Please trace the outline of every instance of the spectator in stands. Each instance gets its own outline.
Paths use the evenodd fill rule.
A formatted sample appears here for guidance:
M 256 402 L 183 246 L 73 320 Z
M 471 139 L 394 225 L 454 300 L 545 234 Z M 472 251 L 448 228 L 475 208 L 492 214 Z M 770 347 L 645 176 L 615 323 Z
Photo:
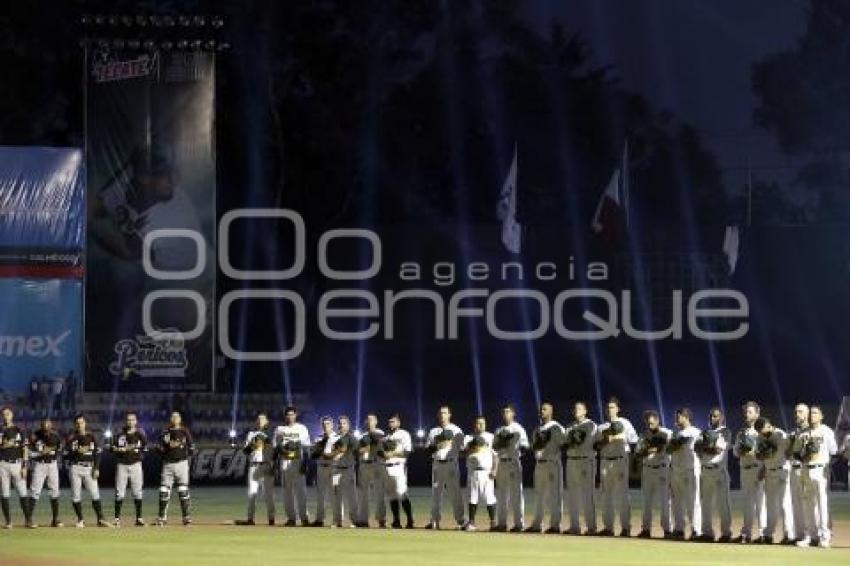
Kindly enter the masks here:
M 48 408 L 58 412 L 61 408 L 63 392 L 65 385 L 65 381 L 64 377 L 60 375 L 55 375 L 51 381 L 51 401 Z
M 39 400 L 38 404 L 39 408 L 44 409 L 48 408 L 50 406 L 51 396 L 51 386 L 50 379 L 44 374 L 39 380 L 38 387 L 39 385 Z
M 34 376 L 31 380 L 30 384 L 29 397 L 29 401 L 30 409 L 34 411 L 38 403 L 39 388 L 38 377 Z
M 65 385 L 65 392 L 64 407 L 75 412 L 77 385 L 77 381 L 75 373 L 72 369 L 68 374 Z

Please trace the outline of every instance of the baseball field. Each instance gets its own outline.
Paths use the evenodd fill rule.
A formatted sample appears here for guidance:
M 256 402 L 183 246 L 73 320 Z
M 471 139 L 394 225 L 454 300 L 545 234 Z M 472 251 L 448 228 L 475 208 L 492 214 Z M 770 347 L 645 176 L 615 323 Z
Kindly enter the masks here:
M 119 529 L 94 528 L 90 504 L 84 506 L 88 528 L 74 529 L 68 495 L 63 493 L 62 517 L 67 527 L 60 529 L 42 527 L 31 531 L 18 526 L 20 514 L 16 514 L 16 528 L 0 531 L 0 562 L 3 566 L 59 564 L 67 565 L 98 564 L 158 565 L 163 564 L 259 564 L 302 563 L 348 565 L 388 563 L 406 566 L 443 564 L 561 564 L 567 561 L 590 564 L 772 564 L 850 564 L 850 493 L 832 493 L 835 536 L 832 549 L 672 542 L 652 540 L 521 534 L 491 534 L 486 532 L 486 513 L 479 511 L 479 532 L 404 530 L 267 527 L 265 521 L 253 527 L 237 527 L 224 524 L 244 515 L 244 491 L 239 488 L 200 488 L 192 490 L 195 524 L 187 529 L 179 525 L 179 508 L 174 500 L 171 511 L 175 519 L 167 528 L 125 526 Z M 414 489 L 413 502 L 418 526 L 426 524 L 429 507 L 428 489 Z M 151 523 L 156 509 L 155 490 L 146 493 L 145 515 Z M 49 506 L 43 498 L 36 513 L 39 524 L 49 523 Z M 636 503 L 632 508 L 635 533 L 641 507 Z M 124 510 L 125 523 L 131 523 L 132 505 L 129 501 Z M 106 516 L 112 515 L 111 499 L 104 497 Z M 260 504 L 258 518 L 264 518 L 264 508 Z M 639 494 L 632 492 L 632 500 L 637 503 Z M 735 516 L 735 532 L 740 520 Z M 527 489 L 529 500 L 534 495 Z

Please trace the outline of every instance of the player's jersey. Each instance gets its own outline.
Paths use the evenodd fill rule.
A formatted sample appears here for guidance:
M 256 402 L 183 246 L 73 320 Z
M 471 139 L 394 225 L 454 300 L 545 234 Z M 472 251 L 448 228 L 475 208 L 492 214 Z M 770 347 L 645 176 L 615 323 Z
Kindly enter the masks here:
M 815 440 L 814 444 L 817 448 L 817 452 L 805 462 L 809 465 L 819 465 L 828 466 L 831 456 L 836 454 L 838 450 L 834 432 L 830 427 L 821 424 L 809 430 L 809 435 Z
M 772 471 L 787 467 L 788 463 L 787 451 L 788 445 L 788 436 L 783 430 L 776 428 L 768 435 L 760 435 L 759 444 L 756 450 L 757 457 L 761 460 L 767 470 Z
M 75 432 L 68 437 L 65 442 L 66 459 L 72 464 L 98 466 L 101 452 L 101 449 L 94 435 L 89 432 L 83 433 Z
M 496 453 L 493 449 L 494 435 L 486 431 L 465 436 L 464 441 L 464 449 L 467 455 L 467 469 L 470 471 L 492 471 Z
M 357 444 L 357 440 L 351 432 L 342 434 L 338 434 L 332 445 L 334 465 L 341 468 L 353 467 L 355 463 L 355 455 Z
M 33 461 L 45 463 L 50 463 L 56 461 L 61 450 L 62 441 L 60 435 L 54 430 L 46 430 L 39 428 L 31 437 L 29 441 L 30 457 Z
M 586 418 L 579 422 L 574 422 L 565 430 L 565 439 L 566 453 L 569 458 L 589 458 L 594 456 L 593 442 L 596 434 L 597 426 L 592 420 Z
M 534 453 L 535 460 L 542 461 L 555 461 L 560 462 L 561 458 L 561 449 L 565 440 L 565 432 L 563 426 L 553 419 L 535 428 L 532 434 L 531 447 Z
M 318 438 L 313 445 L 312 454 L 312 458 L 324 461 L 329 461 L 333 459 L 333 446 L 339 436 L 334 432 L 332 432 Z
M 295 423 L 292 425 L 282 425 L 277 427 L 274 432 L 274 445 L 281 459 L 290 461 L 301 460 L 303 451 L 310 447 L 311 444 L 308 430 L 302 423 Z
M 669 466 L 670 462 L 670 456 L 667 451 L 668 444 L 672 435 L 672 431 L 664 427 L 659 427 L 655 429 L 645 429 L 640 435 L 635 449 L 635 453 L 640 459 L 643 465 L 652 467 Z
M 751 425 L 740 429 L 736 435 L 735 442 L 733 446 L 733 454 L 740 459 L 740 467 L 744 470 L 761 466 L 761 462 L 756 456 L 756 449 L 759 435 Z
M 0 461 L 10 461 L 21 460 L 24 455 L 24 448 L 26 444 L 26 435 L 24 430 L 15 425 L 9 426 L 0 426 Z
M 117 463 L 127 465 L 132 465 L 142 461 L 147 444 L 147 439 L 145 433 L 140 429 L 130 432 L 125 429 L 121 429 L 123 430 L 113 437 L 110 446 L 111 450 L 115 456 Z
M 437 461 L 444 461 L 457 460 L 458 454 L 462 448 L 464 436 L 462 430 L 457 426 L 450 422 L 446 427 L 435 427 L 430 430 L 427 439 L 427 445 L 432 451 L 432 460 Z
M 401 429 L 397 429 L 388 433 L 381 441 L 380 453 L 386 465 L 393 466 L 406 463 L 407 458 L 412 451 L 412 440 L 410 434 L 405 430 Z
M 670 461 L 672 469 L 677 470 L 691 470 L 699 466 L 699 460 L 695 450 L 695 445 L 701 434 L 701 430 L 693 426 L 689 426 L 683 429 L 674 430 L 669 442 L 668 449 L 671 455 Z
M 787 456 L 791 462 L 795 467 L 799 467 L 803 460 L 803 451 L 806 440 L 810 437 L 808 433 L 810 429 L 807 422 L 806 424 L 796 426 L 788 433 Z
M 382 441 L 385 435 L 381 429 L 377 428 L 371 431 L 367 431 L 362 434 L 357 441 L 357 455 L 360 462 L 365 463 L 379 462 L 380 458 L 378 453 Z
M 243 446 L 243 451 L 246 455 L 249 463 L 257 464 L 260 463 L 267 463 L 272 461 L 274 457 L 274 452 L 273 439 L 269 432 L 268 427 L 263 429 L 250 431 L 246 436 L 245 442 Z
M 630 451 L 630 444 L 635 444 L 638 440 L 637 434 L 631 422 L 627 419 L 621 417 L 617 417 L 616 422 L 620 423 L 622 431 L 615 433 L 608 433 L 613 421 L 607 421 L 601 424 L 597 428 L 597 441 L 606 435 L 609 441 L 601 445 L 599 449 L 600 458 L 605 459 L 616 459 L 625 457 Z
M 124 234 L 135 236 L 142 240 L 151 231 L 165 229 L 188 229 L 197 232 L 201 229 L 196 210 L 188 196 L 179 187 L 175 188 L 172 198 L 167 201 L 157 202 L 145 210 L 139 211 L 127 201 L 127 182 L 115 182 L 100 193 L 102 202 L 116 228 Z M 190 269 L 194 263 L 196 254 L 195 243 L 189 238 L 158 238 L 153 242 L 152 252 L 156 268 L 164 270 L 183 270 Z
M 699 443 L 698 457 L 702 466 L 715 466 L 723 469 L 727 469 L 728 459 L 728 451 L 731 445 L 731 431 L 725 426 L 720 426 L 713 429 L 708 429 L 704 431 L 701 441 L 706 439 L 706 433 L 713 433 L 716 439 L 712 447 L 702 442 Z
M 530 445 L 526 431 L 523 426 L 516 422 L 514 422 L 509 425 L 504 425 L 495 430 L 493 445 L 500 459 L 518 460 L 521 456 L 521 451 L 530 449 Z
M 186 460 L 194 454 L 195 448 L 191 433 L 188 429 L 184 427 L 178 428 L 169 428 L 163 431 L 160 437 L 159 448 L 162 454 L 162 461 L 165 463 L 174 463 Z

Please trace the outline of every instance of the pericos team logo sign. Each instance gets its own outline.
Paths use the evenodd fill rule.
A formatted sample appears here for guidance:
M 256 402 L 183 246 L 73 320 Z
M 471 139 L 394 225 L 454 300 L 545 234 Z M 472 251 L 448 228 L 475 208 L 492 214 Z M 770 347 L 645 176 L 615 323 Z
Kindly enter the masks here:
M 117 342 L 114 347 L 115 356 L 108 369 L 112 375 L 127 379 L 134 374 L 143 377 L 153 376 L 158 377 L 185 377 L 188 360 L 184 338 L 180 332 L 170 329 L 170 331 L 162 331 L 144 336 L 138 336 L 134 339 L 124 339 Z
M 680 340 L 688 333 L 697 339 L 716 341 L 738 340 L 748 332 L 749 305 L 746 296 L 734 289 L 702 289 L 686 298 L 681 290 L 673 290 L 671 298 L 671 323 L 667 328 L 656 330 L 636 329 L 632 319 L 633 294 L 626 288 L 617 294 L 605 288 L 565 288 L 552 298 L 537 289 L 513 287 L 493 290 L 481 287 L 459 289 L 446 297 L 432 288 L 384 290 L 380 295 L 357 284 L 375 277 L 383 268 L 381 237 L 374 231 L 360 228 L 339 228 L 322 233 L 317 243 L 316 262 L 322 276 L 337 282 L 352 282 L 352 288 L 328 290 L 319 299 L 315 315 L 318 329 L 328 339 L 346 341 L 367 340 L 380 335 L 386 340 L 394 339 L 394 308 L 400 301 L 423 300 L 433 304 L 435 340 L 458 340 L 461 319 L 482 319 L 488 332 L 496 339 L 511 341 L 536 340 L 553 332 L 565 340 L 606 340 L 624 335 L 637 340 Z M 228 277 L 242 281 L 280 281 L 282 288 L 240 289 L 225 293 L 218 305 L 218 340 L 221 351 L 229 358 L 246 361 L 281 361 L 297 358 L 305 349 L 308 312 L 303 297 L 284 286 L 285 282 L 301 274 L 307 261 L 306 228 L 301 214 L 289 209 L 238 209 L 226 213 L 218 225 L 218 259 L 221 270 Z M 258 300 L 286 300 L 293 306 L 295 330 L 291 347 L 282 351 L 238 351 L 230 341 L 229 316 L 231 308 L 239 301 Z M 235 267 L 231 261 L 229 236 L 231 226 L 237 219 L 279 218 L 291 222 L 295 234 L 291 266 L 278 270 L 245 270 Z M 159 229 L 146 234 L 143 243 L 143 265 L 147 276 L 164 281 L 191 280 L 203 274 L 207 261 L 205 240 L 199 232 L 183 229 Z M 143 326 L 147 334 L 158 339 L 169 338 L 195 339 L 204 332 L 206 323 L 206 303 L 200 293 L 194 290 L 169 288 L 150 292 L 143 301 Z M 152 260 L 153 244 L 159 238 L 187 238 L 195 243 L 197 260 L 192 268 L 178 271 L 156 269 Z M 175 332 L 158 330 L 151 319 L 154 302 L 165 298 L 186 299 L 196 307 L 196 327 Z M 361 239 L 371 246 L 371 264 L 363 270 L 338 270 L 329 264 L 328 249 L 330 243 L 340 239 Z M 507 301 L 526 301 L 534 305 L 538 327 L 522 330 L 500 328 L 495 312 Z M 481 284 L 510 280 L 509 274 L 525 268 L 518 262 L 507 262 L 494 269 L 486 262 L 471 262 L 461 268 L 468 280 Z M 457 266 L 449 261 L 433 264 L 431 284 L 442 288 L 455 284 Z M 393 266 L 400 281 L 409 284 L 423 282 L 423 266 L 414 260 Z M 531 266 L 531 278 L 542 282 L 558 280 L 558 264 L 544 261 Z M 586 267 L 586 279 L 591 282 L 608 280 L 610 270 L 605 262 L 589 262 Z M 591 327 L 570 328 L 564 314 L 567 305 L 581 305 L 583 319 Z M 334 321 L 353 318 L 370 321 L 364 329 L 344 331 L 334 327 Z M 577 267 L 571 261 L 566 279 L 574 280 Z M 351 298 L 363 301 L 364 307 L 350 308 Z M 720 331 L 709 319 L 727 321 Z M 603 308 L 590 310 L 591 303 Z

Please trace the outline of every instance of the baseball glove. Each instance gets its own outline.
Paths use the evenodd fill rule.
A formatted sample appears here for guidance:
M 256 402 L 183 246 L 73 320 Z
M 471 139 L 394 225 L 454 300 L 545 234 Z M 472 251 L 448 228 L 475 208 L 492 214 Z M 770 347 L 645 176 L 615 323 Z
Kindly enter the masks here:
M 567 433 L 566 438 L 566 442 L 565 444 L 567 448 L 573 448 L 578 447 L 582 445 L 586 439 L 587 433 L 584 429 L 578 428 L 571 428 Z
M 758 459 L 767 459 L 773 456 L 777 451 L 778 447 L 773 440 L 765 438 L 760 438 L 757 442 L 755 454 Z
M 533 450 L 538 451 L 544 449 L 547 444 L 548 444 L 551 437 L 551 429 L 541 430 L 539 429 L 534 432 L 533 438 L 532 445 Z
M 755 437 L 748 435 L 744 434 L 740 434 L 737 442 L 737 446 L 739 453 L 743 455 L 750 454 L 754 452 L 757 446 L 758 442 Z
M 512 444 L 517 434 L 503 429 L 495 436 L 494 441 L 494 449 L 498 450 L 502 449 L 507 448 Z

